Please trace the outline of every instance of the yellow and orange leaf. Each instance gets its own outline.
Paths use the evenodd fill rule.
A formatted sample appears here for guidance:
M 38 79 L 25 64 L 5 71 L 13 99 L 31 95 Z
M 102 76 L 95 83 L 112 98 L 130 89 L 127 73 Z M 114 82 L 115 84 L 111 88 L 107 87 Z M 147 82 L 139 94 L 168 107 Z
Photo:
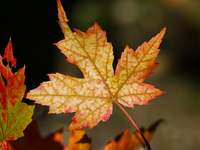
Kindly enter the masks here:
M 98 124 L 101 121 L 107 121 L 112 113 L 113 109 L 113 102 L 121 104 L 128 107 L 133 107 L 135 103 L 141 105 L 148 104 L 149 100 L 154 99 L 155 97 L 164 93 L 158 89 L 151 85 L 142 82 L 151 74 L 158 64 L 155 60 L 159 51 L 159 46 L 165 33 L 165 28 L 148 42 L 145 42 L 134 51 L 127 46 L 122 54 L 120 59 L 117 65 L 115 73 L 112 66 L 114 57 L 112 44 L 107 42 L 106 32 L 102 30 L 100 26 L 96 23 L 85 32 L 85 33 L 76 29 L 72 32 L 67 23 L 68 21 L 63 8 L 59 0 L 57 0 L 58 8 L 58 13 L 59 23 L 66 38 L 55 44 L 67 58 L 67 61 L 76 65 L 77 65 L 84 75 L 84 78 L 77 78 L 66 75 L 63 75 L 59 73 L 49 74 L 50 81 L 44 82 L 36 89 L 32 90 L 27 94 L 27 98 L 33 100 L 37 103 L 50 106 L 49 113 L 61 113 L 76 112 L 68 129 L 69 130 L 80 129 L 87 126 L 91 128 Z
M 105 146 L 103 150 L 126 150 L 128 145 L 130 141 L 129 128 L 126 128 L 122 134 L 116 137 L 116 139 L 110 142 Z
M 137 131 L 133 132 L 135 133 L 129 134 L 129 128 L 126 128 L 122 134 L 123 135 L 121 135 L 117 137 L 116 138 L 116 139 L 110 142 L 105 146 L 103 150 L 133 150 L 137 148 L 139 146 L 143 146 L 145 145 L 145 141 L 144 143 L 142 136 L 141 138 L 141 134 Z M 150 141 L 152 137 L 152 133 L 147 130 L 146 129 L 143 133 L 144 137 L 146 138 L 148 142 Z
M 91 139 L 87 137 L 85 130 L 74 130 L 71 134 L 69 138 L 69 145 L 64 147 L 64 150 L 91 150 Z M 83 142 L 80 141 L 82 140 Z
M 146 145 L 144 140 L 141 135 L 138 131 L 136 131 L 131 134 L 129 134 L 129 128 L 126 128 L 121 135 L 118 135 L 114 140 L 110 142 L 105 146 L 103 150 L 134 150 L 140 146 L 144 146 Z M 144 136 L 148 142 L 152 139 L 153 133 L 161 122 L 163 122 L 163 120 L 162 119 L 157 121 L 148 127 L 148 129 L 144 129 L 144 128 L 141 129 Z
M 106 145 L 103 150 L 133 150 L 139 147 L 139 146 L 143 146 L 146 144 L 138 131 L 136 131 L 131 134 L 129 134 L 129 132 L 130 128 L 126 128 L 123 132 L 123 133 L 119 135 L 112 141 L 107 144 Z M 73 130 L 69 138 L 69 145 L 64 147 L 64 150 L 90 150 L 91 148 L 91 140 L 86 134 L 85 130 Z M 147 141 L 150 141 L 152 138 L 153 134 L 160 123 L 164 121 L 162 120 L 163 119 L 159 120 L 150 125 L 147 129 L 143 128 L 141 128 L 141 130 Z
M 2 143 L 0 143 L 0 150 L 5 150 L 4 144 Z
M 32 120 L 31 118 L 33 114 L 33 112 L 34 106 L 29 106 L 25 103 L 21 102 L 24 95 L 25 89 L 26 91 L 26 87 L 24 84 L 25 77 L 24 73 L 25 67 L 24 67 L 20 69 L 16 73 L 12 73 L 12 67 L 16 67 L 16 63 L 17 61 L 13 56 L 12 48 L 11 44 L 11 40 L 10 39 L 5 50 L 3 58 L 0 54 L 0 143 L 6 143 L 3 145 L 7 146 L 6 141 L 16 140 L 18 138 L 24 136 L 23 131 Z M 4 62 L 2 61 L 5 60 Z

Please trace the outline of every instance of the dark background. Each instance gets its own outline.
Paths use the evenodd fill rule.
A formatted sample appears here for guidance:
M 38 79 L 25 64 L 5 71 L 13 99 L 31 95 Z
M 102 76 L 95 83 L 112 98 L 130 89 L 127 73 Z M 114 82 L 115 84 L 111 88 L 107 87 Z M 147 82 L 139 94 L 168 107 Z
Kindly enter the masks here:
M 133 109 L 125 108 L 139 127 L 144 126 L 146 127 L 155 121 L 161 118 L 165 119 L 166 123 L 161 124 L 158 128 L 151 142 L 152 149 L 159 150 L 179 149 L 184 150 L 193 150 L 200 147 L 200 99 L 199 95 L 200 89 L 199 83 L 200 69 L 200 0 L 150 0 L 95 0 L 61 0 L 68 17 L 71 29 L 76 28 L 84 32 L 96 22 L 107 32 L 108 41 L 112 43 L 115 57 L 114 66 L 115 68 L 118 59 L 127 43 L 134 50 L 145 41 L 147 41 L 160 32 L 163 27 L 167 28 L 166 34 L 160 47 L 161 51 L 156 59 L 160 64 L 153 74 L 144 81 L 153 85 L 167 93 L 158 97 L 154 100 L 150 101 L 148 106 L 137 106 Z M 25 73 L 26 77 L 25 83 L 28 91 L 39 86 L 41 82 L 49 80 L 46 74 L 58 72 L 77 77 L 83 76 L 76 66 L 72 65 L 65 61 L 66 58 L 54 44 L 64 38 L 60 28 L 57 22 L 57 7 L 56 0 L 36 0 L 32 1 L 20 0 L 7 0 L 0 2 L 0 54 L 2 55 L 10 37 L 11 37 L 14 51 L 14 57 L 18 59 L 17 68 L 21 68 L 26 65 Z M 126 127 L 130 126 L 132 131 L 136 130 L 118 107 L 114 106 L 113 114 L 106 123 L 100 122 L 97 126 L 90 130 L 86 129 L 89 136 L 92 137 L 93 149 L 98 150 L 102 149 L 107 142 L 123 131 Z M 47 115 L 48 107 L 37 105 L 35 111 L 34 117 L 38 122 L 42 136 L 45 136 L 62 127 L 66 130 L 74 114 L 51 114 Z M 70 132 L 65 131 L 65 143 L 68 144 L 68 136 Z

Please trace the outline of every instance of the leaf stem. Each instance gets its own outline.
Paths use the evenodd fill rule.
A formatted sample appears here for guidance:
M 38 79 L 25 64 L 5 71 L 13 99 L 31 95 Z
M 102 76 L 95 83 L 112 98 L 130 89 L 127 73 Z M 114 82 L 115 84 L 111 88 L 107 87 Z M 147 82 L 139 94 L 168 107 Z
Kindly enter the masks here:
M 3 139 L 3 143 L 6 150 L 9 150 L 8 145 L 5 139 Z
M 124 113 L 129 119 L 131 122 L 135 127 L 142 137 L 146 145 L 147 149 L 147 150 L 151 150 L 151 148 L 148 141 L 146 139 L 136 124 L 127 112 L 117 101 L 114 101 L 114 102 Z

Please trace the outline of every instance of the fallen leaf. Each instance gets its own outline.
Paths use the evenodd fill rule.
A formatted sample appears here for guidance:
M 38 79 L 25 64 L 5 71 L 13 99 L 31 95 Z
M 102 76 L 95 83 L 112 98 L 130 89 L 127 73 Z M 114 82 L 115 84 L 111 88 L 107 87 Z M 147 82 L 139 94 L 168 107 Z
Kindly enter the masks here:
M 129 138 L 130 138 L 129 131 L 130 128 L 126 128 L 123 132 L 123 133 L 117 136 L 113 141 L 108 143 L 104 148 L 103 150 L 126 150 L 128 145 L 130 141 Z
M 140 146 L 145 146 L 145 143 L 141 135 L 138 131 L 136 131 L 131 134 L 129 134 L 129 132 L 130 128 L 126 128 L 123 132 L 123 133 L 117 136 L 114 140 L 110 142 L 105 146 L 103 150 L 134 150 Z M 152 139 L 153 133 L 157 127 L 163 120 L 158 120 L 147 129 L 143 128 L 141 128 L 141 130 L 144 136 L 148 142 Z
M 148 42 L 145 42 L 134 51 L 127 45 L 118 62 L 115 73 L 112 66 L 114 57 L 112 44 L 107 42 L 106 32 L 102 30 L 100 26 L 96 23 L 85 32 L 85 33 L 76 29 L 74 33 L 71 30 L 67 24 L 68 20 L 65 14 L 65 12 L 59 0 L 57 0 L 58 6 L 58 13 L 59 23 L 66 38 L 55 44 L 67 58 L 67 61 L 76 65 L 82 72 L 85 78 L 77 78 L 66 75 L 63 75 L 59 73 L 52 74 L 48 74 L 50 81 L 44 82 L 37 88 L 31 91 L 27 94 L 27 98 L 33 100 L 37 103 L 50 106 L 49 113 L 69 113 L 76 112 L 68 129 L 69 130 L 80 129 L 87 126 L 91 128 L 98 124 L 101 121 L 107 121 L 112 113 L 113 109 L 113 103 L 119 103 L 128 107 L 134 107 L 134 104 L 142 105 L 147 104 L 149 100 L 153 99 L 157 96 L 165 93 L 151 85 L 142 82 L 151 74 L 158 64 L 155 60 L 159 51 L 159 46 L 165 33 L 165 28 Z
M 69 138 L 69 145 L 64 147 L 64 150 L 91 150 L 91 139 L 87 136 L 85 131 L 83 130 L 74 130 L 71 134 Z

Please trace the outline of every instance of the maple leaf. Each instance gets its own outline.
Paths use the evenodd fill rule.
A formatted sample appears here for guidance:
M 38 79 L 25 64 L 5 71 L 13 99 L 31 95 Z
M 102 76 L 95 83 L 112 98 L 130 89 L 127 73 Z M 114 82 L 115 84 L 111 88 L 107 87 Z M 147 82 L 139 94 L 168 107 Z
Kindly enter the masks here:
M 52 133 L 46 137 L 41 137 L 41 136 L 38 130 L 38 127 L 35 121 L 32 121 L 27 127 L 24 131 L 24 134 L 25 136 L 14 141 L 12 141 L 8 142 L 8 145 L 12 147 L 12 150 L 46 150 L 44 149 L 51 150 L 63 150 L 63 146 L 61 144 L 63 140 L 63 136 L 62 129 L 59 130 L 54 133 Z
M 133 150 L 137 148 L 138 146 L 142 146 L 144 142 L 142 137 L 141 137 L 140 133 L 136 131 L 130 135 L 129 136 L 129 132 L 130 128 L 126 128 L 123 132 L 123 133 L 118 136 L 112 141 L 110 142 L 105 146 L 103 150 L 117 150 L 115 149 L 124 150 Z M 146 130 L 143 133 L 143 134 L 148 141 L 150 141 L 152 137 L 152 134 Z
M 123 132 L 123 133 L 117 136 L 114 140 L 110 142 L 105 146 L 103 150 L 118 150 L 116 149 L 123 150 L 133 150 L 139 147 L 140 146 L 144 146 L 145 144 L 145 142 L 141 136 L 141 134 L 137 131 L 136 131 L 131 134 L 129 134 L 129 132 L 130 128 L 126 128 Z M 148 127 L 147 129 L 143 128 L 141 130 L 144 136 L 148 142 L 152 139 L 153 133 L 157 127 L 163 121 L 162 119 L 157 121 Z
M 6 141 L 15 140 L 18 138 L 24 136 L 23 131 L 32 120 L 31 118 L 33 113 L 34 106 L 29 106 L 25 103 L 22 103 L 21 101 L 24 95 L 25 89 L 26 91 L 26 87 L 24 84 L 25 77 L 24 73 L 25 67 L 24 67 L 17 72 L 13 74 L 11 70 L 13 68 L 11 67 L 16 67 L 16 63 L 17 61 L 13 56 L 12 48 L 11 43 L 11 39 L 10 39 L 5 50 L 3 58 L 0 54 L 0 143 L 2 142 L 6 144 Z M 3 63 L 3 60 L 5 60 L 5 63 Z M 6 66 L 3 65 L 5 64 Z
M 143 83 L 146 77 L 150 75 L 155 68 L 157 67 L 158 63 L 154 61 L 159 51 L 158 48 L 161 42 L 165 32 L 165 28 L 148 42 L 145 42 L 134 51 L 127 45 L 118 62 L 116 69 L 115 74 L 112 65 L 114 57 L 113 54 L 113 49 L 111 43 L 107 43 L 106 32 L 102 30 L 100 26 L 96 23 L 85 32 L 85 33 L 76 29 L 75 30 L 74 34 L 70 29 L 66 22 L 68 22 L 65 12 L 59 0 L 57 0 L 58 8 L 58 13 L 59 23 L 66 38 L 55 44 L 67 58 L 67 61 L 76 65 L 77 65 L 84 75 L 84 78 L 77 78 L 57 73 L 48 75 L 51 81 L 44 82 L 37 88 L 27 93 L 27 98 L 33 100 L 37 103 L 50 106 L 49 113 L 61 113 L 76 112 L 68 129 L 69 130 L 80 129 L 87 126 L 91 128 L 98 124 L 102 120 L 104 122 L 108 120 L 113 110 L 113 103 L 118 105 L 121 104 L 128 107 L 133 107 L 135 103 L 141 105 L 148 104 L 149 100 L 153 99 L 157 96 L 164 93 L 158 89 L 151 85 Z
M 69 138 L 69 145 L 64 147 L 64 150 L 73 150 L 71 149 L 76 150 L 91 150 L 91 140 L 86 134 L 85 130 L 73 130 Z

